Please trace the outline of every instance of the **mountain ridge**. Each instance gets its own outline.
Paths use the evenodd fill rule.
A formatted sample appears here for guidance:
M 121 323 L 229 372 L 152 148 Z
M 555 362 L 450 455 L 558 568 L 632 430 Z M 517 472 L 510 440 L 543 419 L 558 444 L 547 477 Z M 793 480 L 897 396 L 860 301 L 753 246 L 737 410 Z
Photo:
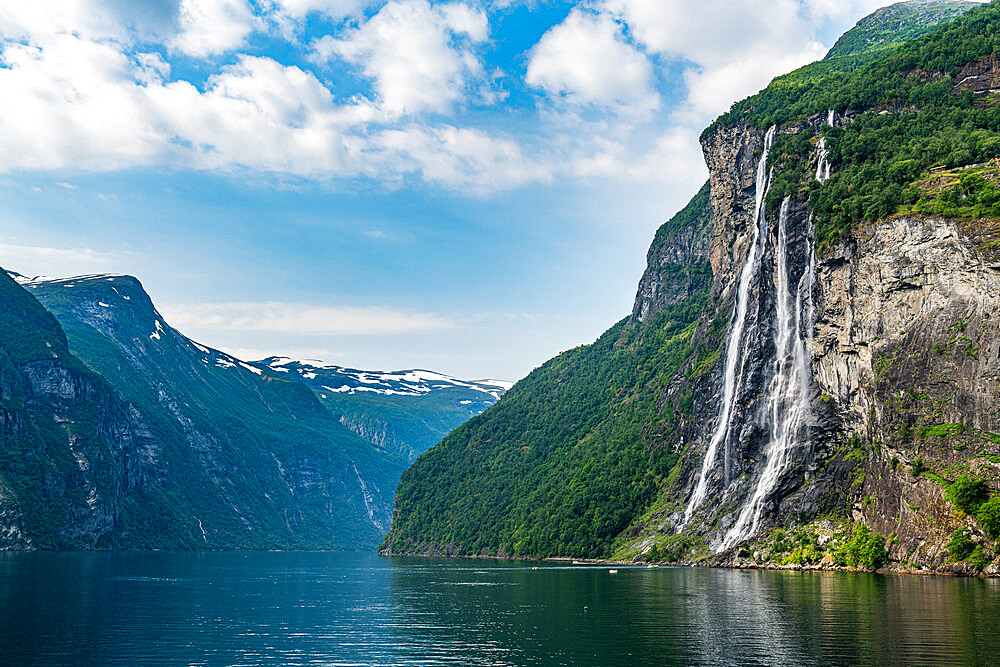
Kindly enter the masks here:
M 701 136 L 712 184 L 654 238 L 632 316 L 614 326 L 595 343 L 552 360 L 513 388 L 505 399 L 421 457 L 403 476 L 383 553 L 613 558 L 617 560 L 759 566 L 894 568 L 957 573 L 1000 574 L 995 513 L 999 477 L 995 471 L 996 416 L 980 400 L 993 378 L 999 338 L 991 328 L 992 260 L 980 258 L 996 237 L 990 220 L 960 219 L 960 208 L 926 196 L 921 175 L 942 154 L 954 174 L 938 184 L 957 202 L 990 201 L 992 172 L 979 167 L 961 187 L 962 167 L 979 163 L 988 151 L 1000 151 L 994 90 L 967 91 L 949 76 L 968 71 L 977 81 L 990 79 L 1000 10 L 996 2 L 974 8 L 922 36 L 869 57 L 841 56 L 786 75 L 716 120 Z M 573 425 L 549 442 L 534 469 L 556 471 L 564 487 L 535 489 L 539 473 L 512 468 L 520 450 L 531 453 L 533 434 L 559 419 Z M 580 414 L 545 377 L 557 368 L 596 396 L 588 414 Z M 653 340 L 647 355 L 673 349 L 677 356 L 650 378 L 641 359 L 617 356 L 641 339 Z M 695 273 L 670 258 L 679 250 L 698 247 L 708 281 L 698 287 Z M 597 433 L 630 424 L 605 450 L 589 449 Z M 600 487 L 600 477 L 624 462 L 617 487 Z M 537 508 L 566 510 L 554 525 L 531 511 Z M 932 139 L 941 138 L 937 154 L 908 155 Z M 959 488 L 979 488 L 976 504 L 962 504 Z M 929 217 L 898 212 L 899 205 L 938 211 Z M 981 144 L 962 146 L 961 121 Z M 674 308 L 686 303 L 697 311 L 680 321 Z M 603 393 L 603 368 L 620 380 Z M 637 404 L 648 406 L 630 423 L 622 420 Z M 910 77 L 910 73 L 943 70 L 940 77 Z M 516 395 L 530 398 L 527 406 L 511 406 Z M 937 367 L 955 368 L 946 378 L 935 372 Z M 548 414 L 532 412 L 549 403 Z

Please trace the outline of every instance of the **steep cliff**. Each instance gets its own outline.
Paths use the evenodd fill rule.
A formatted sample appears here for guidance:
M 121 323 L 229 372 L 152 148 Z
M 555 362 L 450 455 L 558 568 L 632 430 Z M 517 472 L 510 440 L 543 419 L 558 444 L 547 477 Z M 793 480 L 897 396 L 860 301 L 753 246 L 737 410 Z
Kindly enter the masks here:
M 711 185 L 656 236 L 632 315 L 590 346 L 555 359 L 517 386 L 493 408 L 419 459 L 401 483 L 386 551 L 582 556 L 749 565 L 774 564 L 880 567 L 889 559 L 898 567 L 994 572 L 1000 523 L 997 418 L 996 230 L 1000 212 L 1000 170 L 989 166 L 1000 153 L 1000 119 L 992 75 L 1000 28 L 1000 5 L 903 3 L 859 25 L 826 60 L 783 77 L 717 120 L 701 137 Z M 629 342 L 646 340 L 647 356 L 679 340 L 669 363 L 644 377 L 641 362 L 618 354 Z M 650 406 L 612 448 L 587 449 L 635 403 Z M 534 450 L 536 428 L 551 421 L 576 427 L 549 440 L 543 458 L 517 459 Z M 965 16 L 897 49 L 887 30 L 911 38 L 968 9 Z M 674 337 L 655 337 L 683 304 L 691 310 Z M 611 368 L 615 359 L 613 393 L 604 393 L 606 378 L 593 369 Z M 704 282 L 681 266 L 707 266 L 712 270 Z M 582 401 L 593 401 L 587 422 L 574 411 Z M 621 480 L 619 490 L 596 482 L 607 473 Z M 559 476 L 559 486 L 538 483 L 540 471 Z M 628 480 L 650 480 L 637 494 Z M 565 377 L 581 383 L 567 396 Z M 557 523 L 544 519 L 553 512 L 565 516 Z
M 160 453 L 141 417 L 100 376 L 84 367 L 68 350 L 65 335 L 56 320 L 4 272 L 0 273 L 0 458 L 0 549 L 109 547 L 117 537 L 124 498 L 144 486 Z
M 113 522 L 100 542 L 83 542 L 75 546 L 125 548 L 360 548 L 376 545 L 389 522 L 392 492 L 406 460 L 393 453 L 380 451 L 338 422 L 305 385 L 278 378 L 224 354 L 195 343 L 168 326 L 136 279 L 126 276 L 90 276 L 61 280 L 21 280 L 30 294 L 14 285 L 19 300 L 40 301 L 60 321 L 71 351 L 89 367 L 74 361 L 79 369 L 118 397 L 116 405 L 134 420 L 121 438 L 112 437 L 112 445 L 125 462 L 138 458 L 144 466 L 122 482 L 126 487 L 107 494 L 115 509 Z M 55 382 L 53 373 L 42 374 L 28 366 L 25 375 Z M 25 498 L 20 504 L 47 511 L 48 503 Z M 31 331 L 10 334 L 18 340 L 33 340 Z

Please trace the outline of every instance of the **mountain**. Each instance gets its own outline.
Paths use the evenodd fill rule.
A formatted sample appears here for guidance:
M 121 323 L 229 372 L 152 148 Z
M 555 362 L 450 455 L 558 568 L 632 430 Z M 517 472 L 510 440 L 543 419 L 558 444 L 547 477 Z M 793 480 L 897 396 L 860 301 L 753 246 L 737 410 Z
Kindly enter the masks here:
M 5 273 L 0 274 L 0 449 L 0 548 L 43 548 L 54 549 L 107 546 L 113 539 L 118 521 L 128 502 L 127 497 L 145 485 L 155 451 L 148 429 L 138 414 L 97 374 L 87 368 L 69 352 L 65 334 L 52 316 Z
M 21 288 L 4 278 L 4 303 L 29 304 L 49 333 L 5 327 L 7 353 L 24 344 L 40 349 L 39 335 L 52 344 L 68 368 L 93 382 L 94 391 L 118 420 L 100 428 L 105 462 L 114 473 L 115 485 L 98 486 L 74 480 L 77 493 L 90 494 L 106 516 L 101 523 L 42 522 L 58 531 L 59 540 L 26 539 L 13 546 L 205 549 L 240 548 L 311 548 L 352 549 L 375 545 L 388 525 L 393 489 L 406 461 L 392 452 L 379 450 L 340 423 L 305 385 L 274 376 L 230 356 L 195 343 L 171 328 L 156 310 L 139 282 L 128 276 L 101 276 L 46 280 L 20 278 Z M 69 485 L 69 472 L 62 468 L 44 477 L 16 471 L 5 482 L 21 489 L 12 495 L 23 512 L 47 512 L 50 489 Z M 53 443 L 54 455 L 71 462 L 76 455 L 75 432 L 67 440 Z M 14 440 L 4 443 L 5 456 L 17 456 Z M 22 419 L 33 428 L 42 428 L 44 417 Z M 59 383 L 49 391 L 59 396 L 71 391 Z M 31 380 L 34 366 L 29 364 L 22 371 Z M 95 401 L 81 400 L 81 410 Z M 95 465 L 81 460 L 80 469 Z M 34 392 L 46 390 L 35 382 Z
M 494 407 L 465 424 L 417 460 L 401 479 L 384 553 L 589 557 L 746 566 L 778 565 L 917 568 L 962 573 L 1000 573 L 1000 434 L 1000 310 L 1000 68 L 1000 2 L 982 6 L 902 3 L 862 21 L 822 62 L 781 77 L 719 118 L 701 135 L 710 183 L 656 233 L 632 313 L 595 341 L 549 361 L 512 388 Z
M 481 413 L 495 403 L 512 384 L 498 380 L 465 381 L 428 370 L 411 370 L 387 372 L 358 370 L 306 360 L 295 360 L 285 357 L 272 357 L 252 363 L 255 367 L 272 374 L 297 380 L 312 388 L 325 406 L 347 427 L 380 449 L 395 453 L 410 463 L 454 429 L 472 417 Z
M 840 37 L 828 53 L 825 60 L 853 56 L 862 56 L 869 59 L 886 50 L 926 34 L 944 23 L 952 20 L 981 3 L 961 0 L 910 0 L 881 8 L 859 21 L 856 26 Z

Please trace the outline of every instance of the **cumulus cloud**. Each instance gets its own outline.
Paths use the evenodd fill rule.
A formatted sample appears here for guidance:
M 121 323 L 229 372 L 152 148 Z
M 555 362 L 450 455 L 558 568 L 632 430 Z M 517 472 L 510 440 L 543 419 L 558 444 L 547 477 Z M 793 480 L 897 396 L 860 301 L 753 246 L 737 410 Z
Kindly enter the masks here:
M 620 27 L 609 15 L 574 9 L 563 22 L 547 31 L 532 51 L 525 79 L 528 84 L 543 89 L 551 95 L 564 97 L 571 103 L 625 108 L 639 113 L 655 110 L 659 105 L 659 97 L 652 86 L 652 67 L 648 59 L 634 47 L 626 42 Z
M 258 20 L 250 6 L 246 0 L 181 0 L 179 11 L 179 19 L 180 31 L 171 42 L 172 47 L 189 56 L 204 57 L 227 52 L 241 46 L 254 29 Z
M 715 114 L 765 85 L 770 78 L 823 55 L 816 26 L 834 16 L 846 23 L 883 2 L 876 0 L 715 0 L 696 4 L 674 0 L 585 0 L 526 51 L 525 92 L 545 101 L 534 107 L 489 108 L 504 95 L 492 82 L 505 73 L 487 70 L 483 56 L 492 48 L 489 14 L 533 2 L 372 0 L 38 0 L 28 3 L 0 3 L 0 131 L 1 172 L 62 169 L 113 170 L 141 166 L 223 171 L 253 170 L 320 180 L 365 178 L 399 185 L 415 178 L 474 196 L 561 177 L 666 179 L 680 163 L 690 167 L 677 173 L 701 173 L 695 133 Z M 311 58 L 296 66 L 244 51 L 255 32 L 286 38 L 297 55 Z M 297 40 L 310 15 L 335 19 L 319 23 L 332 33 L 304 45 Z M 684 99 L 673 99 L 656 91 L 662 81 L 684 82 Z M 188 71 L 188 59 L 198 59 L 205 78 L 188 82 L 171 70 Z M 366 82 L 352 88 L 344 68 L 355 68 Z M 294 21 L 296 34 L 284 32 L 282 21 Z
M 18 102 L 0 106 L 0 149 L 6 157 L 0 170 L 77 168 L 99 170 L 163 164 L 179 168 L 210 169 L 250 168 L 312 178 L 367 177 L 392 180 L 412 174 L 446 186 L 483 192 L 524 183 L 542 176 L 537 165 L 509 138 L 495 137 L 483 130 L 409 124 L 387 130 L 370 127 L 387 119 L 382 111 L 364 100 L 339 103 L 311 71 L 278 63 L 270 58 L 243 55 L 208 79 L 201 89 L 184 80 L 166 81 L 169 66 L 156 54 L 125 55 L 113 43 L 89 41 L 72 35 L 56 35 L 43 47 L 7 42 L 0 56 L 0 90 L 6 99 Z
M 378 0 L 273 0 L 277 11 L 295 18 L 301 18 L 313 13 L 319 13 L 337 19 L 355 15 L 366 8 L 376 4 Z
M 381 108 L 397 114 L 429 111 L 446 113 L 465 98 L 470 88 L 482 84 L 483 66 L 470 46 L 487 40 L 489 28 L 485 12 L 460 3 L 431 5 L 425 0 L 393 0 L 387 4 L 371 19 L 337 37 L 325 36 L 314 43 L 315 58 L 322 60 L 338 57 L 361 68 L 365 75 L 372 78 Z
M 351 307 L 275 302 L 228 302 L 222 303 L 181 304 L 175 303 L 162 304 L 159 310 L 172 325 L 180 329 L 191 328 L 209 330 L 310 335 L 381 335 L 436 331 L 454 327 L 455 323 L 445 317 L 426 313 L 412 312 L 380 307 Z
M 677 0 L 604 0 L 602 8 L 628 24 L 634 37 L 652 51 L 690 63 L 684 75 L 689 92 L 688 105 L 701 119 L 722 112 L 733 102 L 762 89 L 774 76 L 822 57 L 826 48 L 814 38 L 815 27 L 806 20 L 800 0 L 718 0 L 694 3 Z

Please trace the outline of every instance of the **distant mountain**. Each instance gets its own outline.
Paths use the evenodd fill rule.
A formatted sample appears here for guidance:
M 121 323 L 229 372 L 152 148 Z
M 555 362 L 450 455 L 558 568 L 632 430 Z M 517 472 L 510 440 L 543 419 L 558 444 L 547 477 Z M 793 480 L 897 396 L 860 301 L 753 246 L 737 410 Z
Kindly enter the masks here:
M 59 320 L 71 350 L 90 370 L 74 360 L 81 372 L 103 377 L 93 382 L 113 387 L 142 444 L 139 448 L 118 436 L 127 427 L 105 428 L 111 445 L 143 463 L 137 471 L 103 494 L 120 496 L 107 501 L 117 508 L 108 522 L 92 529 L 98 534 L 78 539 L 68 532 L 63 547 L 178 548 L 364 548 L 376 544 L 389 521 L 393 491 L 406 460 L 393 453 L 381 451 L 339 423 L 304 384 L 280 378 L 223 353 L 195 343 L 171 328 L 156 310 L 138 280 L 130 277 L 101 275 L 64 279 L 18 279 L 28 293 L 9 283 L 5 297 L 34 302 L 34 297 Z M 26 511 L 43 511 L 47 486 L 66 484 L 58 474 L 38 492 L 42 497 L 20 502 Z M 7 331 L 8 346 L 30 345 L 39 335 L 31 330 Z
M 252 364 L 192 341 L 169 326 L 135 277 L 97 274 L 63 279 L 26 277 L 11 273 L 20 287 L 5 274 L 0 309 L 5 316 L 0 351 L 11 359 L 11 385 L 18 391 L 0 395 L 11 425 L 28 425 L 38 433 L 28 440 L 9 428 L 0 447 L 0 492 L 0 548 L 374 548 L 390 523 L 393 494 L 403 468 L 456 427 L 493 404 L 510 385 L 497 380 L 467 381 L 428 371 L 372 372 L 276 357 Z M 38 356 L 54 355 L 85 392 L 73 406 L 97 431 L 83 431 L 67 413 L 66 388 L 37 376 Z M 73 424 L 69 437 L 48 427 L 53 423 Z M 22 348 L 33 352 L 24 368 L 17 366 Z M 61 498 L 58 512 L 51 504 L 53 496 Z M 42 452 L 35 461 L 24 452 Z
M 410 462 L 468 419 L 481 413 L 495 403 L 512 384 L 498 380 L 462 380 L 428 370 L 409 370 L 388 372 L 366 371 L 325 364 L 312 360 L 295 360 L 285 357 L 271 357 L 254 363 L 255 367 L 276 375 L 298 380 L 310 386 L 341 423 L 381 449 L 395 453 Z

